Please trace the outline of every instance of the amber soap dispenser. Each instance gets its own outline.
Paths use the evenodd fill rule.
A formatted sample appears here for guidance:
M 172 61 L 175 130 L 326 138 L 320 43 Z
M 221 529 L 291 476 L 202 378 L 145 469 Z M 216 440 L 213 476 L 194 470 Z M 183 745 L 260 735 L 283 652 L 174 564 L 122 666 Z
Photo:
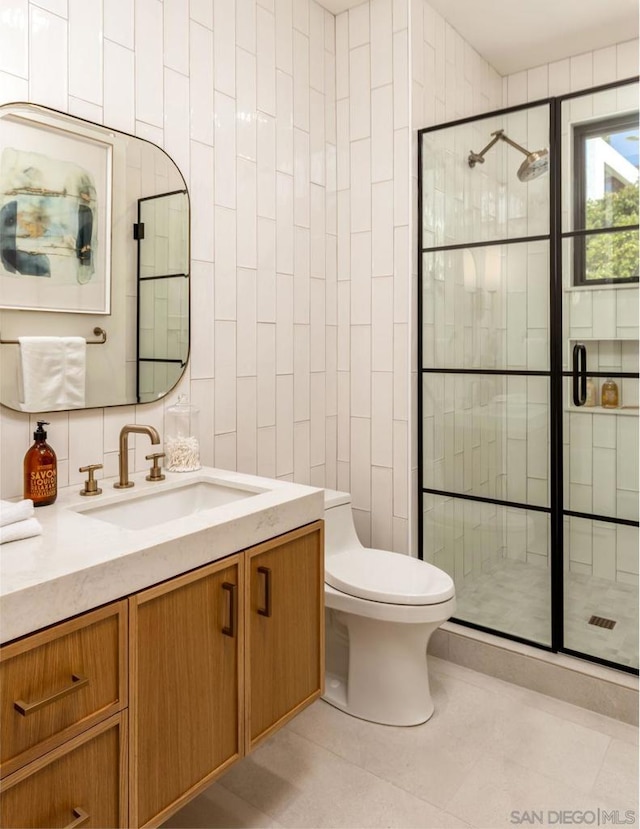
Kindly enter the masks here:
M 54 503 L 57 497 L 57 460 L 55 452 L 46 442 L 47 434 L 43 427 L 49 423 L 42 421 L 38 421 L 36 430 L 34 434 L 34 443 L 27 452 L 24 459 L 24 498 L 33 500 L 34 507 L 46 506 Z

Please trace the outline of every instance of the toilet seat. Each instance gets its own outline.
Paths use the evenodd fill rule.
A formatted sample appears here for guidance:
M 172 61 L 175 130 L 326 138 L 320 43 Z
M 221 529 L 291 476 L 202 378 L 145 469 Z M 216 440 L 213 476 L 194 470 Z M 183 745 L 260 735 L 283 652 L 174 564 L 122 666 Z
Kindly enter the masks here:
M 453 581 L 447 573 L 428 563 L 403 554 L 368 548 L 356 548 L 328 556 L 325 561 L 325 580 L 328 585 L 346 594 L 366 600 L 399 605 L 429 605 L 441 603 L 453 598 L 455 590 Z

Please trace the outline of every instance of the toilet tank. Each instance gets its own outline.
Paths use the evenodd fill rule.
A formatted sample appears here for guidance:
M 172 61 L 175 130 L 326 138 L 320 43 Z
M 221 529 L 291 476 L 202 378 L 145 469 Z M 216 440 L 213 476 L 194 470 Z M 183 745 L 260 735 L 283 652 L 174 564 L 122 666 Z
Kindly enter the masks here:
M 350 549 L 363 547 L 356 533 L 351 506 L 351 497 L 349 493 L 325 489 L 325 510 L 324 514 L 325 528 L 325 557 Z

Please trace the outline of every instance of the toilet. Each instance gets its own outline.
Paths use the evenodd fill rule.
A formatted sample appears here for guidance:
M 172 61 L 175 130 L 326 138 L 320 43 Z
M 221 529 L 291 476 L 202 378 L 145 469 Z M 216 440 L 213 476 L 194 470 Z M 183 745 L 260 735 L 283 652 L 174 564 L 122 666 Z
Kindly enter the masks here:
M 360 543 L 355 530 L 349 493 L 325 490 L 325 622 L 326 658 L 324 699 L 332 705 L 358 718 L 387 725 L 410 726 L 426 722 L 433 715 L 434 707 L 430 692 L 427 663 L 427 647 L 431 634 L 455 612 L 455 585 L 448 574 L 428 563 L 403 554 L 367 548 Z

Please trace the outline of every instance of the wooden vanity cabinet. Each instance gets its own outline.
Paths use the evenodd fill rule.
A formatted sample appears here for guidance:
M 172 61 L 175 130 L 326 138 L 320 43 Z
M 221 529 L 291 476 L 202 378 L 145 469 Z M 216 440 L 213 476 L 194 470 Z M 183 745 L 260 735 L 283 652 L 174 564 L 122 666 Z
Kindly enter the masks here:
M 322 693 L 324 677 L 323 647 L 324 627 L 324 563 L 323 522 L 317 522 L 247 550 L 247 597 L 246 692 L 245 696 L 246 726 L 245 749 L 247 754 L 261 741 Z
M 0 807 L 1 827 L 127 827 L 158 826 L 236 761 L 322 693 L 324 672 L 324 630 L 323 521 L 316 522 L 147 589 L 127 598 L 4 646 L 0 651 L 2 738 L 3 755 Z
M 131 694 L 130 698 L 131 746 L 130 820 L 132 826 L 157 825 L 205 786 L 242 753 L 242 722 L 240 717 L 243 667 L 243 556 L 235 555 L 130 597 Z

